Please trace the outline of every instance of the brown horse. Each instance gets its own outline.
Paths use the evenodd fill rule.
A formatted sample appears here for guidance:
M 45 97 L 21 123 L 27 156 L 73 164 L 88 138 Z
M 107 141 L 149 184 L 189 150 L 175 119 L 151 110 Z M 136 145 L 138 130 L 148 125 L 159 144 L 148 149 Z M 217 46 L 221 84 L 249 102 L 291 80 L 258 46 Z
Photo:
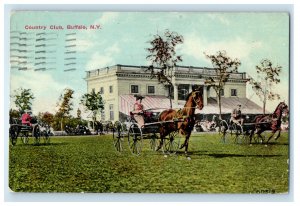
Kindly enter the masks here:
M 163 143 L 163 139 L 172 132 L 177 131 L 179 131 L 180 134 L 185 135 L 185 142 L 181 145 L 180 149 L 181 149 L 185 146 L 185 151 L 187 154 L 188 146 L 188 142 L 195 123 L 195 112 L 196 108 L 200 109 L 200 111 L 203 107 L 203 103 L 202 90 L 193 90 L 188 96 L 186 100 L 186 102 L 183 108 L 179 110 L 170 109 L 162 112 L 159 117 L 159 121 L 175 121 L 162 124 L 162 127 L 160 127 L 160 144 L 157 149 L 158 150 L 162 147 Z
M 268 138 L 267 143 L 266 141 L 267 144 L 277 131 L 279 132 L 275 138 L 276 141 L 280 136 L 282 119 L 283 114 L 288 114 L 289 110 L 288 111 L 288 107 L 284 102 L 280 102 L 273 113 L 269 115 L 259 115 L 255 117 L 254 122 L 255 122 L 254 126 L 251 131 L 250 134 L 249 139 L 250 137 L 250 143 L 251 143 L 253 135 L 256 134 L 260 137 L 263 142 L 263 136 L 262 138 L 261 133 L 267 130 L 272 130 L 271 134 Z

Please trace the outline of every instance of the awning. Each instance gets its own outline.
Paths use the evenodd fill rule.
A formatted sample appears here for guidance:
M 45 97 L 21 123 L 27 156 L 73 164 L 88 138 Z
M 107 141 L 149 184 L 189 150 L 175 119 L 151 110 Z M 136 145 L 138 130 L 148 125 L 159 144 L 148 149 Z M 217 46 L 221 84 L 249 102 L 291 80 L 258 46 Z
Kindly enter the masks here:
M 262 108 L 251 100 L 247 98 L 229 97 L 228 98 L 222 97 L 221 100 L 222 103 L 221 108 L 223 114 L 230 113 L 237 105 L 241 104 L 241 109 L 243 114 L 262 114 Z M 162 111 L 170 108 L 170 102 L 168 98 L 164 96 L 146 96 L 142 101 L 145 110 L 150 109 L 154 111 Z M 136 98 L 132 95 L 120 95 L 119 102 L 119 111 L 124 114 L 129 115 L 133 108 L 134 103 L 136 102 Z M 205 105 L 202 110 L 196 109 L 195 114 L 218 114 L 219 110 L 216 98 L 211 98 L 211 96 L 208 100 L 208 105 Z M 180 99 L 176 105 L 172 99 L 172 109 L 179 109 L 184 107 L 185 101 L 181 100 Z
M 145 96 L 145 97 L 142 101 L 143 106 L 144 104 L 144 109 L 146 110 L 150 109 L 154 111 L 160 111 L 165 110 L 170 108 L 170 101 L 167 97 L 163 96 Z M 128 115 L 131 113 L 129 112 L 133 110 L 134 103 L 136 102 L 136 97 L 135 99 L 134 95 L 120 95 L 119 98 L 119 111 L 124 114 Z M 177 108 L 178 106 L 177 104 L 176 106 L 172 100 L 172 106 L 173 108 Z
M 243 114 L 261 114 L 263 111 L 261 107 L 249 99 L 248 98 L 230 97 L 221 97 L 221 109 L 222 113 L 227 114 L 225 113 L 230 113 L 234 110 L 233 109 L 237 107 L 237 105 L 241 105 L 241 110 Z M 208 105 L 204 106 L 204 107 L 200 112 L 200 113 L 209 114 L 217 114 L 219 113 L 219 109 L 218 105 L 217 100 L 216 98 L 208 98 Z M 196 109 L 196 113 L 199 112 Z M 268 111 L 265 112 L 268 113 Z

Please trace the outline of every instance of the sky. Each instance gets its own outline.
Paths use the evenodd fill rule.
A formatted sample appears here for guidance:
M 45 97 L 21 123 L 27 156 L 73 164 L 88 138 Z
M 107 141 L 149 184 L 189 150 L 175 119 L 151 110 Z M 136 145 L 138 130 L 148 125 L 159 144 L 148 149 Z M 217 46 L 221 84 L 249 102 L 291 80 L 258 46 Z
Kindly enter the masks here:
M 289 17 L 287 13 L 264 13 L 252 12 L 244 13 L 230 12 L 226 13 L 210 12 L 97 12 L 50 12 L 26 11 L 12 13 L 10 22 L 11 38 L 11 49 L 10 90 L 12 95 L 17 88 L 30 88 L 35 96 L 33 101 L 32 110 L 34 114 L 47 111 L 55 113 L 57 100 L 65 88 L 70 88 L 74 90 L 74 112 L 76 112 L 81 95 L 87 92 L 85 77 L 87 71 L 117 64 L 145 66 L 150 64 L 146 59 L 147 53 L 145 49 L 150 46 L 149 42 L 155 34 L 163 34 L 166 29 L 174 31 L 183 36 L 185 42 L 177 48 L 177 53 L 181 55 L 183 60 L 179 65 L 205 67 L 212 67 L 211 62 L 205 57 L 204 53 L 213 54 L 220 50 L 226 50 L 228 55 L 232 58 L 238 58 L 242 62 L 238 72 L 245 72 L 252 77 L 256 77 L 255 67 L 264 58 L 271 60 L 273 64 L 282 66 L 282 71 L 280 75 L 281 83 L 271 88 L 281 96 L 281 100 L 267 102 L 267 110 L 273 111 L 279 102 L 284 100 L 288 103 L 289 86 Z M 261 106 L 261 102 L 248 84 L 247 89 L 247 97 Z M 67 29 L 67 25 L 84 25 L 88 29 Z M 16 56 L 27 56 L 27 62 L 22 61 Z M 90 29 L 90 25 L 101 26 L 97 29 Z M 60 27 L 64 29 L 51 29 L 51 26 Z M 30 70 L 19 70 L 20 67 L 26 67 Z M 45 67 L 46 71 L 34 71 Z M 13 98 L 10 106 L 14 108 Z M 76 69 L 71 71 L 64 71 L 69 69 Z M 47 59 L 38 59 L 45 56 Z M 35 29 L 27 29 L 31 26 Z M 47 27 L 44 31 L 42 27 Z M 75 53 L 65 53 L 70 51 Z

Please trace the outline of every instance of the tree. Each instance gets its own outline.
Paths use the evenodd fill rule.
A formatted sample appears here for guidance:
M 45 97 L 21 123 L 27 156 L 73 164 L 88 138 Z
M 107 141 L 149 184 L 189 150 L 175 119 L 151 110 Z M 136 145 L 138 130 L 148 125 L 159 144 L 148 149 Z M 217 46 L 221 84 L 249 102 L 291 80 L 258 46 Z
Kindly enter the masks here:
M 77 112 L 77 117 L 80 121 L 81 117 L 81 111 L 78 107 Z
M 254 80 L 251 76 L 250 81 L 251 86 L 252 84 L 252 88 L 259 97 L 260 99 L 263 103 L 263 114 L 265 114 L 265 112 L 267 100 L 271 100 L 280 99 L 280 95 L 276 93 L 274 93 L 272 89 L 274 85 L 278 84 L 280 81 L 279 77 L 279 73 L 281 72 L 282 67 L 278 65 L 274 66 L 272 62 L 268 59 L 265 59 L 261 60 L 260 64 L 256 66 L 257 77 L 258 81 Z
M 205 53 L 204 53 L 207 58 L 211 60 L 212 65 L 216 72 L 215 76 L 207 78 L 205 82 L 205 84 L 206 84 L 212 87 L 215 91 L 217 96 L 217 100 L 219 109 L 219 117 L 221 120 L 221 90 L 223 90 L 226 83 L 230 77 L 230 74 L 238 72 L 238 68 L 241 64 L 240 60 L 236 59 L 232 59 L 228 57 L 226 51 L 219 51 L 214 55 L 209 55 Z
M 60 120 L 61 130 L 63 130 L 63 124 L 64 118 L 68 117 L 70 115 L 70 111 L 74 110 L 73 109 L 73 105 L 72 101 L 74 92 L 72 89 L 67 88 L 63 91 L 65 92 L 61 95 L 60 94 L 59 100 L 57 104 L 57 105 L 59 108 L 56 114 L 57 117 L 61 119 Z
M 15 100 L 14 102 L 16 106 L 21 114 L 24 113 L 25 110 L 29 110 L 31 109 L 32 101 L 35 98 L 31 90 L 32 89 L 27 89 L 19 88 L 19 89 L 14 91 L 15 93 L 15 95 L 13 95 L 13 98 L 15 98 Z
M 48 125 L 52 125 L 52 124 L 54 120 L 54 116 L 53 114 L 49 112 L 45 112 L 45 113 L 40 112 L 38 115 L 38 119 L 42 122 Z
M 183 44 L 183 37 L 175 32 L 170 32 L 169 30 L 165 30 L 164 37 L 158 34 L 154 35 L 154 39 L 149 42 L 152 47 L 146 49 L 149 53 L 146 59 L 151 61 L 151 65 L 146 69 L 151 72 L 151 78 L 157 78 L 158 82 L 162 84 L 168 88 L 168 93 L 170 101 L 170 106 L 172 109 L 171 92 L 173 87 L 172 80 L 172 69 L 176 66 L 177 62 L 181 62 L 182 60 L 181 56 L 176 54 L 175 47 L 179 44 Z
M 100 113 L 104 108 L 104 103 L 101 95 L 100 92 L 98 92 L 96 93 L 93 89 L 91 93 L 87 93 L 82 96 L 81 100 L 81 104 L 85 106 L 87 110 L 90 110 L 93 114 L 93 129 L 94 127 L 94 123 L 96 120 L 96 116 L 98 111 L 100 110 Z

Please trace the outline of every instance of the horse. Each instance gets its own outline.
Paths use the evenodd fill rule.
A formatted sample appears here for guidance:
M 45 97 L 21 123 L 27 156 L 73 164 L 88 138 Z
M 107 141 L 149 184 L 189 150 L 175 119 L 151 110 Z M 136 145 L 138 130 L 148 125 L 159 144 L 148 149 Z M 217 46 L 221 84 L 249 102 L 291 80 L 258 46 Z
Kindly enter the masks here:
M 289 113 L 288 107 L 285 102 L 280 102 L 273 113 L 269 115 L 259 115 L 254 118 L 254 123 L 255 121 L 254 127 L 252 128 L 249 136 L 250 140 L 250 145 L 254 134 L 257 134 L 261 139 L 263 142 L 263 136 L 262 138 L 261 133 L 267 130 L 272 130 L 271 134 L 268 138 L 267 142 L 267 145 L 270 140 L 275 134 L 278 130 L 278 134 L 275 138 L 276 141 L 280 136 L 281 130 L 282 117 L 284 113 L 285 115 Z
M 185 153 L 187 153 L 188 149 L 188 144 L 191 133 L 195 124 L 195 112 L 196 108 L 200 109 L 201 111 L 204 106 L 203 103 L 202 91 L 197 90 L 193 90 L 186 98 L 186 102 L 183 108 L 179 110 L 172 109 L 164 110 L 159 116 L 158 121 L 162 122 L 169 121 L 168 123 L 163 123 L 159 130 L 160 136 L 160 143 L 157 149 L 158 150 L 162 147 L 163 143 L 163 139 L 172 132 L 177 131 L 179 131 L 180 134 L 185 135 L 185 140 L 183 144 L 182 144 L 180 148 L 181 150 L 184 146 L 185 148 Z M 170 121 L 174 121 L 175 122 L 170 122 Z

